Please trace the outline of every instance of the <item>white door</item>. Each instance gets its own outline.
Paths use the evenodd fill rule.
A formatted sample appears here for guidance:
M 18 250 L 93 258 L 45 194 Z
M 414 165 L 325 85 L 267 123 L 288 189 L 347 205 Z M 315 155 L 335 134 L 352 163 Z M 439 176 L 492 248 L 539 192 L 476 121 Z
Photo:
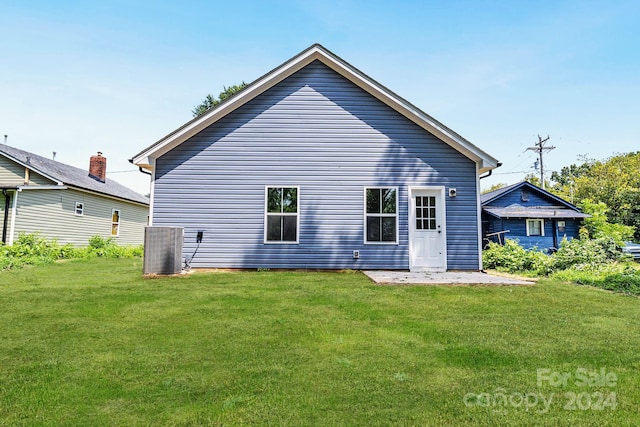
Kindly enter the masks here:
M 410 268 L 413 271 L 446 271 L 446 236 L 444 210 L 444 188 L 428 189 L 410 189 L 409 214 Z

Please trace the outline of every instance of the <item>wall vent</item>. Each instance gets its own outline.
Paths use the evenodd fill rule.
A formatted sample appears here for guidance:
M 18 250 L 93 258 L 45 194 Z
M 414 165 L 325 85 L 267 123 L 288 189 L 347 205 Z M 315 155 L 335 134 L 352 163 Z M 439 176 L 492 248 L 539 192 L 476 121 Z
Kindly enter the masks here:
M 145 275 L 150 274 L 176 274 L 181 272 L 182 268 L 182 254 L 184 229 L 180 227 L 145 227 L 144 251 L 143 272 Z

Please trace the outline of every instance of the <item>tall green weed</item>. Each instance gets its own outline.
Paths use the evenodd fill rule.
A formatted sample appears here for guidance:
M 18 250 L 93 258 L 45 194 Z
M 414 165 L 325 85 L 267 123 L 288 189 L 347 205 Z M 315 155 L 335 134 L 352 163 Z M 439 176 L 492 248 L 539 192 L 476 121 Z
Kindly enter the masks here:
M 99 257 L 118 258 L 126 258 L 141 257 L 143 253 L 143 246 L 132 247 L 117 245 L 113 238 L 104 238 L 100 236 L 94 236 L 89 239 L 89 246 L 82 248 L 73 247 L 71 244 L 61 245 L 55 240 L 49 240 L 36 233 L 27 234 L 22 232 L 12 245 L 0 245 L 0 271 L 32 265 L 48 264 L 63 259 L 73 259 Z
M 557 252 L 548 255 L 535 249 L 527 250 L 521 247 L 516 240 L 507 239 L 504 245 L 491 242 L 483 253 L 483 268 L 513 273 L 547 276 L 580 284 L 589 285 L 630 294 L 640 295 L 640 268 L 634 263 L 627 263 L 628 258 L 623 252 L 613 236 L 605 236 L 595 239 L 584 238 L 568 240 L 563 240 Z

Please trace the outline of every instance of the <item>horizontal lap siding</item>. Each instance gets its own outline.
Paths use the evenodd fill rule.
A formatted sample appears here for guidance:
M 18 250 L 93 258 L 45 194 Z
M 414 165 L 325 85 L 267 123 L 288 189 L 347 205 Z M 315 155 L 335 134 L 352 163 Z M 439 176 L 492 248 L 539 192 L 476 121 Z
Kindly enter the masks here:
M 544 221 L 544 236 L 527 236 L 526 231 L 526 219 L 502 219 L 504 230 L 509 230 L 511 231 L 504 236 L 508 239 L 517 240 L 521 246 L 527 249 L 535 248 L 542 249 L 553 248 L 553 236 L 554 230 L 552 220 L 546 219 Z
M 0 187 L 5 186 L 14 186 L 25 185 L 25 167 L 13 161 L 8 159 L 0 154 Z M 29 180 L 28 184 L 47 185 L 55 184 L 52 181 L 42 176 L 31 170 L 29 172 Z
M 548 206 L 559 206 L 560 203 L 527 188 L 525 188 L 528 194 L 528 201 L 522 201 L 522 189 L 511 191 L 501 196 L 497 199 L 483 206 L 507 207 L 516 204 L 525 207 Z
M 60 244 L 71 244 L 75 246 L 87 246 L 89 238 L 95 235 L 99 235 L 105 238 L 111 237 L 111 219 L 112 209 L 121 209 L 120 235 L 114 239 L 121 245 L 139 245 L 144 243 L 144 228 L 147 224 L 148 207 L 102 197 L 69 189 L 66 190 L 26 190 L 19 193 L 16 214 L 15 240 L 20 232 L 29 233 L 37 232 L 48 239 L 57 239 Z M 76 202 L 84 203 L 84 214 L 80 216 L 75 216 L 75 206 Z
M 448 267 L 454 269 L 478 269 L 475 164 L 428 133 L 316 61 L 158 159 L 154 192 L 154 226 L 185 226 L 185 256 L 196 251 L 195 235 L 198 230 L 204 231 L 204 239 L 193 261 L 193 267 L 284 268 L 367 268 L 408 269 L 407 185 L 439 185 L 458 188 L 458 198 L 447 198 Z M 365 186 L 399 187 L 399 245 L 364 245 L 363 190 Z M 264 244 L 264 193 L 266 186 L 299 186 L 299 244 Z M 353 260 L 352 250 L 360 250 L 360 260 Z

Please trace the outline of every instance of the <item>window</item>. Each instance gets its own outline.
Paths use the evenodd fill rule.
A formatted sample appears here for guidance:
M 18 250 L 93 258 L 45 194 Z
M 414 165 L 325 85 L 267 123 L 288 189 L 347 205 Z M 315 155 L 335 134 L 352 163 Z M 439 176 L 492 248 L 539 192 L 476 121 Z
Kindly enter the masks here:
M 528 202 L 529 200 L 529 194 L 528 190 L 524 189 L 522 189 L 521 192 L 521 201 Z
M 564 233 L 566 228 L 566 222 L 564 221 L 559 221 L 557 222 L 558 232 L 560 233 Z
M 266 216 L 265 225 L 265 242 L 275 243 L 280 242 L 285 243 L 287 242 L 294 243 L 298 242 L 298 189 L 297 187 L 267 187 L 265 193 L 266 198 L 265 203 Z
M 76 202 L 75 205 L 75 215 L 78 216 L 83 216 L 84 204 L 81 202 Z
M 397 243 L 397 188 L 365 188 L 365 214 L 366 220 L 365 243 Z
M 527 236 L 544 236 L 544 221 L 541 219 L 528 219 L 526 222 L 526 228 Z
M 114 209 L 112 211 L 112 216 L 111 235 L 114 236 L 119 236 L 120 215 L 120 210 Z

